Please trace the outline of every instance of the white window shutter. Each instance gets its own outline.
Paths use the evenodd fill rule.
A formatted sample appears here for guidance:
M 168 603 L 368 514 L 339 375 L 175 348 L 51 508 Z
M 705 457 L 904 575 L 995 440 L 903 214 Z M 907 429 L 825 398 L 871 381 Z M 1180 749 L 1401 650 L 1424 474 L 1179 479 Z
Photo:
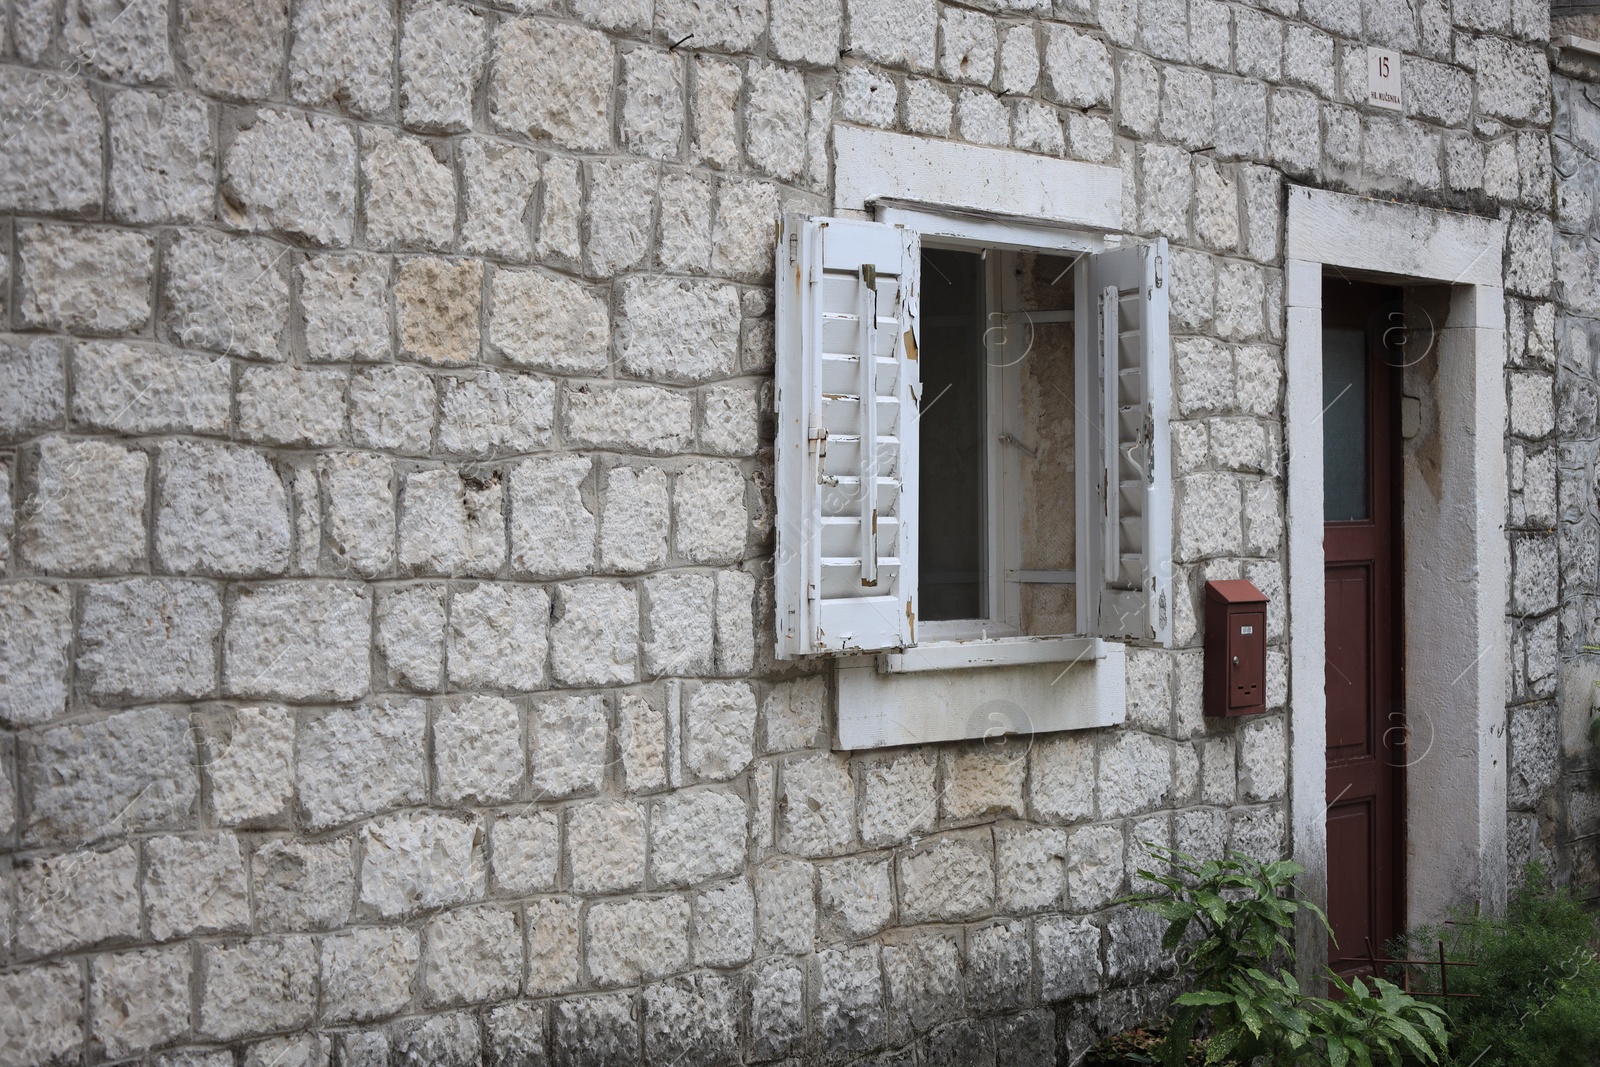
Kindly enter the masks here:
M 1096 463 L 1090 476 L 1098 478 L 1099 530 L 1087 547 L 1091 618 L 1101 636 L 1149 640 L 1170 646 L 1172 629 L 1170 438 L 1168 428 L 1170 388 L 1168 249 L 1164 239 L 1092 255 L 1088 267 L 1088 296 L 1093 312 L 1091 344 L 1096 366 L 1087 383 L 1098 400 L 1095 410 Z
M 777 253 L 777 533 L 775 586 L 778 657 L 902 648 L 914 643 L 916 606 L 917 408 L 920 392 L 917 358 L 920 249 L 917 235 L 901 227 L 839 219 L 793 217 L 784 221 Z

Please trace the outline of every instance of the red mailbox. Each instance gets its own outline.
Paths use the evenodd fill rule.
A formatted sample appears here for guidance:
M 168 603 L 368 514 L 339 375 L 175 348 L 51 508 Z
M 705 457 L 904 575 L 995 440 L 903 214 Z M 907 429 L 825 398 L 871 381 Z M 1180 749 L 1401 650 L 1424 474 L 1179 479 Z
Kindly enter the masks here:
M 1266 597 L 1251 582 L 1244 580 L 1207 581 L 1206 588 L 1204 647 L 1204 711 L 1207 716 L 1238 716 L 1262 713 L 1266 710 Z

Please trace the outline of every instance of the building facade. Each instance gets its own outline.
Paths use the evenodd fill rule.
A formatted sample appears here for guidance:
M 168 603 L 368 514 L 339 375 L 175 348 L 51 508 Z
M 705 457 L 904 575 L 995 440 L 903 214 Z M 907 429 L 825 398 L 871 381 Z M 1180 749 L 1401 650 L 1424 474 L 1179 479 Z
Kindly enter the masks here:
M 1496 909 L 1531 858 L 1590 898 L 1599 894 L 1600 452 L 1600 15 L 1544 0 L 177 0 L 8 0 L 0 46 L 0 1064 L 1070 1065 L 1101 1035 L 1156 1016 L 1175 987 L 1155 919 L 1127 905 L 1151 842 L 1200 855 L 1292 856 L 1351 944 L 1472 906 Z M 1245 579 L 1265 598 L 1255 715 L 1205 714 L 1206 583 Z M 1324 938 L 1299 931 L 1307 968 L 1330 960 Z

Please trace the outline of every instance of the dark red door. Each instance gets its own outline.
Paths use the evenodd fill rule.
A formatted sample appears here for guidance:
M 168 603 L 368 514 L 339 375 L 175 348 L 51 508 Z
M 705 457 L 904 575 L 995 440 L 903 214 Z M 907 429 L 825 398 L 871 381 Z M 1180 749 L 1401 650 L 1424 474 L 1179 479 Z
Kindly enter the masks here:
M 1326 595 L 1327 817 L 1329 888 L 1328 911 L 1336 942 L 1329 952 L 1337 971 L 1348 975 L 1365 969 L 1350 958 L 1378 952 L 1403 930 L 1403 777 L 1405 734 L 1397 490 L 1398 373 L 1393 353 L 1401 352 L 1400 290 L 1329 278 L 1324 282 L 1324 536 Z

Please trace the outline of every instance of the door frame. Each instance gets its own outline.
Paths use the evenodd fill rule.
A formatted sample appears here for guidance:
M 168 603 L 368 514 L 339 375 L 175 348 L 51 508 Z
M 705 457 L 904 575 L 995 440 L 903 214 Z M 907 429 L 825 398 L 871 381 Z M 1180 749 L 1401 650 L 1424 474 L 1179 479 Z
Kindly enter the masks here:
M 1404 605 L 1407 672 L 1405 694 L 1413 740 L 1405 797 L 1407 872 L 1405 911 L 1409 924 L 1439 921 L 1453 905 L 1478 905 L 1495 913 L 1506 898 L 1506 715 L 1508 558 L 1506 539 L 1504 225 L 1496 220 L 1290 185 L 1286 229 L 1286 323 L 1291 771 L 1290 815 L 1293 857 L 1306 869 L 1302 889 L 1321 906 L 1327 901 L 1325 636 L 1322 397 L 1322 281 L 1326 267 L 1380 275 L 1394 283 L 1450 286 L 1449 316 L 1437 332 L 1436 420 L 1443 453 L 1434 493 L 1408 493 L 1400 535 L 1404 546 L 1427 546 L 1425 554 L 1405 550 Z M 1302 979 L 1310 981 L 1327 963 L 1326 937 L 1304 912 L 1296 936 Z

